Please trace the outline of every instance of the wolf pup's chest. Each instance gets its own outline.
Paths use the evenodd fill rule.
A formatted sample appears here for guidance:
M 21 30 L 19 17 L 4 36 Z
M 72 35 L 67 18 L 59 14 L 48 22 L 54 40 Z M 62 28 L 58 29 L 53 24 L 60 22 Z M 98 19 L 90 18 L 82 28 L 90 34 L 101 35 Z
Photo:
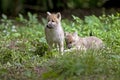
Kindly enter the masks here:
M 53 41 L 57 41 L 61 40 L 63 34 L 63 30 L 60 28 L 56 29 L 47 29 L 47 34 L 49 38 Z

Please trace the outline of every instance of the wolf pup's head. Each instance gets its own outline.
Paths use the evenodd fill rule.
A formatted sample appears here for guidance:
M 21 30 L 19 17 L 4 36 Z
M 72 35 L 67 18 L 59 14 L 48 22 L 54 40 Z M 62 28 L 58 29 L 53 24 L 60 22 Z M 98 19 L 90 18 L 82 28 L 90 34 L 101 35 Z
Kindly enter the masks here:
M 67 48 L 69 49 L 75 46 L 76 43 L 77 45 L 78 37 L 79 39 L 77 32 L 71 33 L 65 32 L 65 40 Z
M 47 17 L 48 23 L 47 24 L 47 28 L 52 29 L 58 27 L 61 23 L 61 14 L 59 12 L 55 14 L 53 14 L 49 12 L 47 12 Z

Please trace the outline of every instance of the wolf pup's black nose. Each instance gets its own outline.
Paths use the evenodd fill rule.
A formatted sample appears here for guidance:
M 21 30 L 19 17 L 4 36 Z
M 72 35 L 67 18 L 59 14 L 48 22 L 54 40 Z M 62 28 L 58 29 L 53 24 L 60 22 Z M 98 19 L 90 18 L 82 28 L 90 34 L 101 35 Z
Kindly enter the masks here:
M 47 25 L 47 28 L 52 29 L 53 27 Z

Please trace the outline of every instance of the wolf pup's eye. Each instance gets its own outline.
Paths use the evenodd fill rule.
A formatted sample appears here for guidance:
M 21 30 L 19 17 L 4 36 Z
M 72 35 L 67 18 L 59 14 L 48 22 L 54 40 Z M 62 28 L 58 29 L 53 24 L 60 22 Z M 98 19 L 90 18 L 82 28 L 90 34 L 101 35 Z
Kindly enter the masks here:
M 73 42 L 68 42 L 71 44 Z

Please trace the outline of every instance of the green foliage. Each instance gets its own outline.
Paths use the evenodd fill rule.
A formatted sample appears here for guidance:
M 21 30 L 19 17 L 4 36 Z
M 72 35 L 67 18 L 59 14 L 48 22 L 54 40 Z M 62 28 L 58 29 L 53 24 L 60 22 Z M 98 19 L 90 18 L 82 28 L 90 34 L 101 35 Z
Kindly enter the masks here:
M 0 8 L 1 12 L 7 14 L 12 15 L 10 14 L 15 15 L 19 13 L 17 12 L 23 12 L 21 11 L 23 7 L 24 0 L 18 0 L 12 1 L 14 0 L 1 0 L 0 3 Z
M 27 15 L 28 19 L 28 20 L 24 18 L 22 14 L 19 14 L 19 17 L 16 18 L 16 20 L 27 25 L 27 26 L 31 26 L 31 27 L 38 23 L 37 14 L 32 14 L 29 12 L 27 13 L 28 17 Z
M 0 8 L 2 13 L 5 13 L 11 15 L 11 14 L 14 15 L 18 15 L 16 14 L 27 12 L 27 10 L 40 11 L 40 10 L 43 11 L 54 9 L 62 9 L 60 8 L 64 9 L 68 8 L 72 9 L 79 8 L 90 8 L 97 7 L 101 7 L 106 0 L 65 0 L 67 1 L 63 0 L 55 0 L 57 1 L 52 0 L 48 1 L 49 0 L 35 0 L 37 1 L 31 0 L 14 0 L 16 1 L 8 0 L 1 0 L 0 3 Z
M 71 8 L 77 8 L 75 7 L 80 8 L 78 7 L 82 8 L 85 8 L 98 7 L 102 5 L 105 1 L 97 0 L 69 0 L 68 2 L 68 6 Z
M 72 79 L 70 80 L 78 79 L 76 80 L 81 79 L 86 79 L 87 76 L 89 80 L 90 78 L 91 80 L 91 76 L 93 76 L 95 80 L 96 79 L 101 79 L 102 76 L 103 78 L 107 76 L 109 76 L 108 78 L 106 79 L 110 79 L 112 77 L 118 77 L 118 75 L 120 75 L 115 73 L 119 73 L 120 68 L 115 66 L 120 66 L 118 60 L 118 59 L 107 57 L 109 56 L 108 54 L 110 53 L 106 52 L 104 54 L 104 50 L 102 53 L 98 53 L 91 51 L 86 52 L 88 53 L 83 52 L 79 53 L 81 52 L 76 52 L 65 54 L 64 56 L 57 58 L 51 60 L 46 63 L 48 68 L 48 72 L 44 73 L 43 75 L 44 79 L 51 79 L 51 80 L 55 78 L 60 79 L 61 79 L 61 78 L 66 80 L 67 78 L 67 80 Z M 114 75 L 112 76 L 109 75 Z
M 102 80 L 106 79 L 107 80 L 118 80 L 120 77 L 119 78 L 120 70 L 120 18 L 120 13 L 113 14 L 109 15 L 104 14 L 98 17 L 94 16 L 96 15 L 87 16 L 86 15 L 84 19 L 80 19 L 79 17 L 72 15 L 73 19 L 72 21 L 66 20 L 62 20 L 62 25 L 64 29 L 64 31 L 71 32 L 77 31 L 79 35 L 79 36 L 83 37 L 92 35 L 100 38 L 104 41 L 105 45 L 105 49 L 102 50 L 97 52 L 89 50 L 86 52 L 75 51 L 69 52 L 64 53 L 64 55 L 61 55 L 55 50 L 52 51 L 52 55 L 51 57 L 51 53 L 48 52 L 48 46 L 45 39 L 44 30 L 44 25 L 38 22 L 37 15 L 35 14 L 28 13 L 27 19 L 21 14 L 14 20 L 8 19 L 6 15 L 2 15 L 2 20 L 1 18 L 2 23 L 0 25 L 0 78 L 3 79 L 11 79 L 9 80 L 17 79 L 21 79 L 26 80 L 24 79 L 37 80 L 47 80 L 45 79 L 53 80 L 57 80 L 55 79 L 62 80 L 89 80 L 87 79 L 94 80 L 92 79 L 98 80 L 96 79 Z M 45 25 L 46 21 L 44 18 L 43 20 L 42 20 Z M 16 25 L 14 24 L 15 21 L 19 23 Z

